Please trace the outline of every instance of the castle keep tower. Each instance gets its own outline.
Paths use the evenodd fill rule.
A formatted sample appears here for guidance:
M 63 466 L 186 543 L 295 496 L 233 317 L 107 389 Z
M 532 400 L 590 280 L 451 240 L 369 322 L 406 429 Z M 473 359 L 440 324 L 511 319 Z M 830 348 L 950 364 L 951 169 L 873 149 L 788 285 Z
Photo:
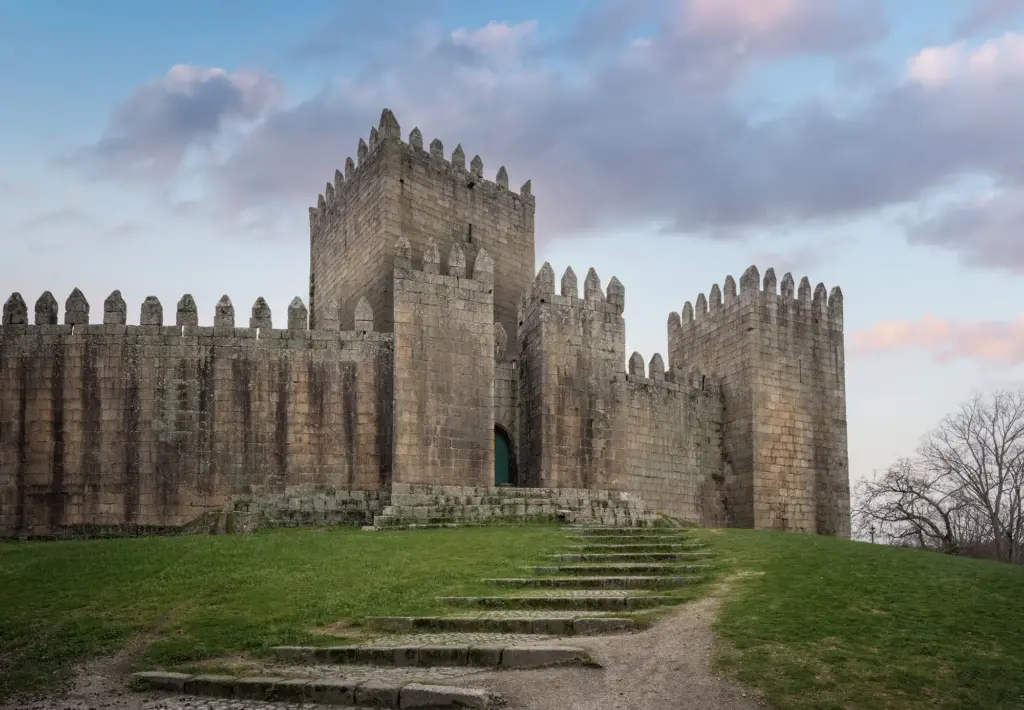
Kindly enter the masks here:
M 485 248 L 495 263 L 494 286 L 494 315 L 512 339 L 516 335 L 518 298 L 529 289 L 534 275 L 534 199 L 527 181 L 517 194 L 509 190 L 506 168 L 498 168 L 494 182 L 484 179 L 482 158 L 475 156 L 468 165 L 461 144 L 452 151 L 450 161 L 445 159 L 442 141 L 434 139 L 426 150 L 418 127 L 410 132 L 407 143 L 402 141 L 398 122 L 390 109 L 383 109 L 378 127 L 370 130 L 369 141 L 359 140 L 356 161 L 349 157 L 310 210 L 310 328 L 317 328 L 340 317 L 342 327 L 350 327 L 358 299 L 365 296 L 378 319 L 375 326 L 384 333 L 393 331 L 393 248 L 398 239 L 407 238 L 413 254 L 423 254 L 432 238 L 439 243 L 460 242 L 469 264 L 474 262 L 478 249 Z M 340 304 L 340 314 L 333 311 Z

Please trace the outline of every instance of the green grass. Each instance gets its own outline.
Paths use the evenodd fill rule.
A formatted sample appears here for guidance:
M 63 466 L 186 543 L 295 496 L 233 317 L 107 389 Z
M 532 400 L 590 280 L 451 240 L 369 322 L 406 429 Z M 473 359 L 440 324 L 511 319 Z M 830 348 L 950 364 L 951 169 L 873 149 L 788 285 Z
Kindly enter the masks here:
M 1024 708 L 1024 568 L 987 561 L 958 558 L 808 535 L 731 530 L 700 532 L 720 556 L 721 579 L 729 579 L 721 614 L 715 627 L 722 641 L 718 665 L 743 681 L 759 687 L 779 708 L 930 708 Z
M 340 622 L 358 623 L 369 616 L 440 613 L 436 596 L 493 593 L 480 578 L 513 576 L 566 544 L 561 530 L 551 525 L 516 526 L 364 533 L 342 528 L 262 532 L 255 535 L 0 544 L 0 698 L 54 681 L 83 659 L 121 649 L 129 640 L 142 637 L 146 645 L 137 667 L 197 667 L 198 662 L 239 653 L 263 654 L 272 645 L 326 642 L 312 630 Z M 737 530 L 693 530 L 717 556 L 709 580 L 677 591 L 686 600 L 719 589 L 725 598 L 715 630 L 720 634 L 719 667 L 761 690 L 779 709 L 830 708 L 1023 708 L 1024 699 L 1024 568 L 807 535 Z M 636 615 L 642 622 L 657 619 L 657 611 Z
M 287 530 L 249 535 L 22 543 L 0 543 L 0 698 L 39 687 L 63 677 L 78 661 L 121 648 L 132 638 L 151 635 L 138 667 L 168 667 L 235 652 L 261 653 L 273 645 L 321 642 L 310 630 L 341 621 L 357 623 L 369 616 L 439 613 L 436 596 L 482 593 L 481 578 L 503 576 L 556 551 L 565 541 L 558 527 L 548 525 L 512 526 L 366 533 L 347 528 Z

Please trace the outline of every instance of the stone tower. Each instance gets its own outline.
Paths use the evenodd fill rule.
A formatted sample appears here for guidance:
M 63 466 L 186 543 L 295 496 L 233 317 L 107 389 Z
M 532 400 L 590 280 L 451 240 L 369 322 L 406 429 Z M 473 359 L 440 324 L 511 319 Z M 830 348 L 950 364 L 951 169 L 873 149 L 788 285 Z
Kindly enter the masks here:
M 399 238 L 407 239 L 414 254 L 422 255 L 431 238 L 440 243 L 459 241 L 470 264 L 474 262 L 477 250 L 484 247 L 494 261 L 494 317 L 513 339 L 517 331 L 517 311 L 519 296 L 530 288 L 534 274 L 534 225 L 535 203 L 527 181 L 517 194 L 509 190 L 506 168 L 497 169 L 495 181 L 484 180 L 482 159 L 476 155 L 468 165 L 460 144 L 446 161 L 440 140 L 435 140 L 425 149 L 419 128 L 412 129 L 406 143 L 401 140 L 399 124 L 390 109 L 383 109 L 378 127 L 371 129 L 369 141 L 359 140 L 356 160 L 349 158 L 310 211 L 310 327 L 317 328 L 340 317 L 342 328 L 351 327 L 358 298 L 366 297 L 375 315 L 377 329 L 385 333 L 393 330 L 393 269 L 394 245 Z
M 786 274 L 778 285 L 774 269 L 767 269 L 763 279 L 753 265 L 741 277 L 738 294 L 735 279 L 727 277 L 722 288 L 714 284 L 708 297 L 700 293 L 694 305 L 685 303 L 681 313 L 670 313 L 668 324 L 670 367 L 681 375 L 693 366 L 720 376 L 724 397 L 723 452 L 730 525 L 791 530 L 850 537 L 850 514 L 842 292 L 837 286 L 829 293 L 821 283 L 813 291 L 806 276 L 797 287 L 791 274 Z

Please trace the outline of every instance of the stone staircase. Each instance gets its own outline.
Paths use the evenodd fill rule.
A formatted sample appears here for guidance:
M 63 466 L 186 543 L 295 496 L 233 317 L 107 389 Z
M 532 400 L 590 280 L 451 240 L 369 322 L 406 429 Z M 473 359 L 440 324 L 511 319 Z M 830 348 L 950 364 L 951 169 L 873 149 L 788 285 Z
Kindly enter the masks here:
M 490 672 L 572 665 L 600 668 L 588 652 L 573 642 L 581 636 L 626 633 L 645 628 L 656 615 L 683 601 L 680 591 L 709 573 L 711 554 L 677 526 L 616 527 L 566 526 L 569 552 L 553 555 L 550 563 L 526 568 L 524 576 L 483 580 L 495 588 L 495 595 L 441 598 L 452 613 L 441 616 L 371 618 L 367 624 L 373 635 L 359 644 L 329 647 L 276 647 L 272 662 L 251 662 L 232 669 L 233 675 L 190 676 L 165 672 L 137 673 L 133 680 L 138 689 L 230 699 L 304 703 L 341 707 L 439 708 L 496 708 L 505 702 L 499 695 L 473 686 L 473 675 Z

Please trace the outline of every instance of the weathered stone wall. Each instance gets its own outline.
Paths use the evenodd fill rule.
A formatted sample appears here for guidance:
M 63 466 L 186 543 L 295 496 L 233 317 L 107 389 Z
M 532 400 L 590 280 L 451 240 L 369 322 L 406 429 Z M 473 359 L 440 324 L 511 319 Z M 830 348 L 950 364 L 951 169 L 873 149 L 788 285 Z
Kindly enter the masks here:
M 217 304 L 214 327 L 198 327 L 195 303 L 188 295 L 179 302 L 174 325 L 164 325 L 163 308 L 154 297 L 143 303 L 140 325 L 127 325 L 125 304 L 117 291 L 104 303 L 103 324 L 89 324 L 89 305 L 77 290 L 67 302 L 64 325 L 58 325 L 57 303 L 48 292 L 36 304 L 35 325 L 30 325 L 25 302 L 16 294 L 5 304 L 0 335 L 0 535 L 47 535 L 82 526 L 105 528 L 183 525 L 209 511 L 227 506 L 234 496 L 297 489 L 375 489 L 387 484 L 391 465 L 392 335 L 369 332 L 313 332 L 306 329 L 306 309 L 297 298 L 288 312 L 288 329 L 273 329 L 266 303 L 258 299 L 248 328 L 235 326 L 234 308 L 226 297 Z
M 606 297 L 596 273 L 591 268 L 584 284 L 584 297 L 579 299 L 575 274 L 569 268 L 562 280 L 561 295 L 555 296 L 554 273 L 546 262 L 538 273 L 531 295 L 522 308 L 519 341 L 520 466 L 528 473 L 523 486 L 620 490 L 625 485 L 626 461 L 626 408 L 624 400 L 625 325 L 622 315 L 625 295 L 621 284 L 613 276 Z
M 520 472 L 519 462 L 519 447 L 518 443 L 519 435 L 518 380 L 519 369 L 518 362 L 513 360 L 496 361 L 495 368 L 494 395 L 495 410 L 494 415 L 494 422 L 503 429 L 512 442 L 512 471 L 513 481 L 517 483 Z
M 699 294 L 695 307 L 686 302 L 681 315 L 674 313 L 669 318 L 670 367 L 674 370 L 696 366 L 721 377 L 725 406 L 723 438 L 726 461 L 725 485 L 730 524 L 745 527 L 788 529 L 849 536 L 849 480 L 847 450 L 842 295 L 837 286 L 830 296 L 821 283 L 812 294 L 809 282 L 804 278 L 794 299 L 794 279 L 787 273 L 779 295 L 773 269 L 766 272 L 763 282 L 753 266 L 743 274 L 739 295 L 732 277 L 726 279 L 724 292 L 715 284 L 708 299 Z
M 426 150 L 419 129 L 413 129 L 407 143 L 401 141 L 399 125 L 390 110 L 383 111 L 379 127 L 372 130 L 369 143 L 360 138 L 356 161 L 348 158 L 344 172 L 339 171 L 310 211 L 312 324 L 317 327 L 324 314 L 340 301 L 342 323 L 348 328 L 357 298 L 365 294 L 377 318 L 378 331 L 391 332 L 392 294 L 391 249 L 399 237 L 406 237 L 415 253 L 423 253 L 430 238 L 443 243 L 459 241 L 470 264 L 475 261 L 477 249 L 484 248 L 495 262 L 494 289 L 494 315 L 515 343 L 517 302 L 521 294 L 528 289 L 534 274 L 534 222 L 535 204 L 528 180 L 517 194 L 509 190 L 507 171 L 500 167 L 494 182 L 483 179 L 483 163 L 477 155 L 468 166 L 460 145 L 446 161 L 441 143 L 435 139 Z
M 720 387 L 713 379 L 696 373 L 666 373 L 662 358 L 657 353 L 652 359 L 647 373 L 640 353 L 634 353 L 630 359 L 625 385 L 628 410 L 628 436 L 626 489 L 641 495 L 650 510 L 702 524 L 715 526 L 724 524 L 717 491 L 724 478 L 722 451 L 722 421 L 723 405 Z
M 656 519 L 639 496 L 629 492 L 583 489 L 572 489 L 414 485 L 395 483 L 393 487 L 389 505 L 373 520 L 376 527 L 389 527 L 462 523 L 480 524 L 515 521 L 563 521 L 582 524 L 618 525 L 648 525 Z
M 413 255 L 409 242 L 403 238 L 398 243 L 394 257 L 394 333 L 395 351 L 394 380 L 395 441 L 394 482 L 445 485 L 487 485 L 493 481 L 494 461 L 494 378 L 493 263 L 485 250 L 478 250 L 471 277 L 467 278 L 467 264 L 459 241 L 450 246 L 447 274 L 440 274 L 440 258 L 436 245 L 430 241 L 422 256 L 422 269 L 413 269 Z

